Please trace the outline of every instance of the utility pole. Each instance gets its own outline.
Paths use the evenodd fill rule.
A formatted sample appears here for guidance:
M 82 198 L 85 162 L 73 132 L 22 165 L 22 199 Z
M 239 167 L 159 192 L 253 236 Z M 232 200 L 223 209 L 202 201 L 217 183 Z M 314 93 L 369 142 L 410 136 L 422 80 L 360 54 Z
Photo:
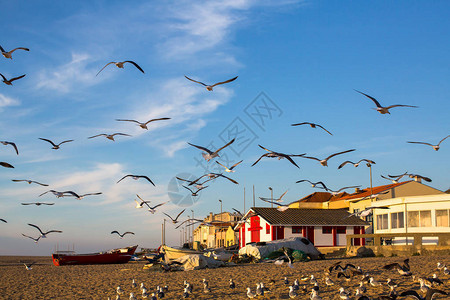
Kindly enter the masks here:
M 219 241 L 219 247 L 221 247 L 221 245 L 220 241 L 222 240 L 223 234 L 221 226 L 223 221 L 222 208 L 222 200 L 219 199 L 219 200 L 221 207 L 221 212 L 220 216 L 221 216 L 220 218 L 221 224 L 219 228 L 220 236 L 221 237 Z
M 246 210 L 245 212 L 246 207 L 245 202 L 245 186 L 244 188 L 244 193 L 243 197 L 244 203 L 244 208 L 243 213 L 245 216 Z
M 271 208 L 273 208 L 273 200 L 274 202 L 273 197 L 273 191 L 272 187 L 268 187 L 268 188 L 271 192 L 271 199 L 272 203 L 271 204 Z
M 253 207 L 255 207 L 255 188 L 253 184 Z
M 191 224 L 192 230 L 191 228 L 192 232 L 192 250 L 194 247 L 194 228 L 193 224 L 194 220 L 191 220 Z M 194 219 L 194 210 L 191 209 L 192 215 L 192 219 Z

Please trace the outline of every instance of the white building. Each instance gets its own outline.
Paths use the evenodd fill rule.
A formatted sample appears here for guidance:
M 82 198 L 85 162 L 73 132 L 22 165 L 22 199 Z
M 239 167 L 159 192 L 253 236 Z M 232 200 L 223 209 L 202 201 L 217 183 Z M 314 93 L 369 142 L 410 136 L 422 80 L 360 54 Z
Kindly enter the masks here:
M 373 214 L 374 226 L 374 233 L 378 234 L 385 233 L 450 233 L 450 194 L 439 194 L 437 195 L 414 196 L 408 197 L 401 197 L 377 201 L 372 203 L 372 206 L 386 206 L 390 209 L 375 209 Z M 397 238 L 393 240 L 393 244 L 401 244 L 405 242 L 405 238 Z M 435 241 L 436 239 L 430 238 L 427 242 Z

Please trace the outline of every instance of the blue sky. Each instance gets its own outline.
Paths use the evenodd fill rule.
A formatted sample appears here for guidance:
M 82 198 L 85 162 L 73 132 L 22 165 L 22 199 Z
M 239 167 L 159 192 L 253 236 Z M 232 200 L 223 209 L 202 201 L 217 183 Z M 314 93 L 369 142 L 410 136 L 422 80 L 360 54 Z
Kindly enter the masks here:
M 314 191 L 308 184 L 294 184 L 299 179 L 321 180 L 334 189 L 349 185 L 369 186 L 369 173 L 365 166 L 336 168 L 344 160 L 374 159 L 373 185 L 390 183 L 379 176 L 408 171 L 433 178 L 430 186 L 442 190 L 450 188 L 448 178 L 450 140 L 445 141 L 437 152 L 427 146 L 409 144 L 405 141 L 423 141 L 435 143 L 450 133 L 448 119 L 450 87 L 448 83 L 450 58 L 449 23 L 446 13 L 450 5 L 447 1 L 379 2 L 234 0 L 229 1 L 150 1 L 131 5 L 122 1 L 41 1 L 37 3 L 11 1 L 3 4 L 0 16 L 4 27 L 0 45 L 7 50 L 17 47 L 29 47 L 31 52 L 15 51 L 11 60 L 0 57 L 0 72 L 8 78 L 27 74 L 11 86 L 0 84 L 0 140 L 15 141 L 21 154 L 17 156 L 9 146 L 0 145 L 0 161 L 11 162 L 15 169 L 0 169 L 0 216 L 9 222 L 0 226 L 0 254 L 49 255 L 57 243 L 61 249 L 73 244 L 78 252 L 93 251 L 135 244 L 145 247 L 156 247 L 160 242 L 160 225 L 166 213 L 174 216 L 185 206 L 184 218 L 194 210 L 197 218 L 220 210 L 218 199 L 223 199 L 223 210 L 243 209 L 244 186 L 246 190 L 246 209 L 250 203 L 254 184 L 257 196 L 270 196 L 269 186 L 273 187 L 275 197 L 286 190 L 285 202 L 294 201 Z M 225 180 L 216 180 L 192 203 L 178 203 L 173 199 L 154 215 L 134 208 L 135 194 L 155 204 L 169 200 L 170 181 L 178 174 L 201 176 L 206 170 L 196 163 L 201 160 L 200 152 L 186 143 L 219 147 L 227 142 L 236 130 L 242 132 L 241 139 L 223 153 L 221 162 L 243 162 L 231 176 L 240 183 L 235 185 Z M 258 144 L 280 152 L 325 157 L 334 152 L 352 149 L 357 151 L 330 159 L 328 168 L 312 160 L 296 158 L 300 170 L 283 160 L 261 160 L 255 167 L 250 166 L 263 153 Z M 72 198 L 56 198 L 52 195 L 37 196 L 49 189 L 73 190 L 79 193 L 102 192 L 100 196 L 87 197 L 79 201 Z M 362 91 L 378 99 L 382 105 L 401 104 L 415 105 L 420 108 L 393 108 L 390 115 L 382 115 L 373 110 L 373 102 L 353 90 Z M 37 224 L 44 229 L 60 229 L 64 234 L 54 234 L 36 244 L 20 235 L 38 235 L 27 223 Z M 208 92 L 201 86 L 185 79 L 184 74 L 208 84 L 239 76 L 237 80 Z M 136 119 L 142 121 L 162 117 L 173 119 L 150 124 L 148 132 L 129 122 L 118 122 L 114 119 Z M 107 62 L 133 60 L 144 69 L 145 75 L 128 63 L 123 70 L 111 65 L 95 76 Z M 114 143 L 104 138 L 86 139 L 97 133 L 125 132 L 133 137 L 118 137 Z M 155 182 L 156 188 L 143 181 L 126 180 L 115 184 L 125 174 L 147 175 Z M 331 136 L 320 130 L 289 125 L 305 121 L 319 123 L 335 135 Z M 179 231 L 168 223 L 166 241 L 174 246 L 179 243 Z M 13 182 L 10 179 L 31 179 L 50 184 L 50 188 Z M 47 138 L 57 142 L 74 139 L 57 150 L 37 138 Z M 20 202 L 55 202 L 53 207 L 21 206 Z M 136 232 L 121 240 L 109 233 L 113 230 Z M 264 118 L 255 115 L 257 108 Z

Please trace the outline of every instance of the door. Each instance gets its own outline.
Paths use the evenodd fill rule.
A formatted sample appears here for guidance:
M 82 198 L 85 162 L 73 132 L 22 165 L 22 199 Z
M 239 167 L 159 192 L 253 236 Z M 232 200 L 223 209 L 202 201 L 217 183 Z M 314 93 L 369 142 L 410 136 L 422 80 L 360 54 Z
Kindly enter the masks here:
M 360 244 L 360 238 L 354 238 L 353 241 L 353 245 L 355 246 L 359 246 Z M 354 226 L 354 234 L 360 234 L 360 227 L 358 226 Z
M 260 242 L 260 230 L 262 229 L 260 225 L 260 220 L 259 216 L 252 216 L 250 220 L 250 226 L 249 230 L 251 231 L 251 242 Z
M 314 244 L 314 226 L 308 226 L 307 229 L 307 237 L 311 242 L 312 243 Z

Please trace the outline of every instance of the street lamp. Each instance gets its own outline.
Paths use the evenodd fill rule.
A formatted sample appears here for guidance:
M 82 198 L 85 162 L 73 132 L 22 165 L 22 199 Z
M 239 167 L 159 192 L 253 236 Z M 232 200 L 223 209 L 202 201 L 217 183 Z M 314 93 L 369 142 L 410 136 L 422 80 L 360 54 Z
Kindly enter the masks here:
M 271 199 L 272 203 L 271 204 L 271 208 L 273 208 L 273 191 L 272 187 L 268 187 L 268 188 L 271 192 Z

